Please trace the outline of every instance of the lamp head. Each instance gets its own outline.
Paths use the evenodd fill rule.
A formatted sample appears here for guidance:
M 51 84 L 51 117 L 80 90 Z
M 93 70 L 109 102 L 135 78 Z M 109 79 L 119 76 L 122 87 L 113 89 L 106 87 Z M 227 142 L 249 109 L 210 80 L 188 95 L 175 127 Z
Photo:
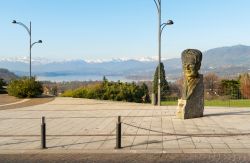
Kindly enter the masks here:
M 12 23 L 15 24 L 17 23 L 16 20 L 13 20 Z
M 173 25 L 175 23 L 171 20 L 168 20 L 166 24 L 169 25 Z
M 39 40 L 38 43 L 42 43 L 42 40 Z

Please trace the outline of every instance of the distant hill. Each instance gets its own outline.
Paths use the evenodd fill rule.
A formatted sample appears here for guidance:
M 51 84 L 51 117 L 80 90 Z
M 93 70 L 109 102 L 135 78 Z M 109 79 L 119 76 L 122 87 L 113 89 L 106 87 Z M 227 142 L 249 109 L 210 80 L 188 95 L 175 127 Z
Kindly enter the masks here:
M 59 76 L 80 75 L 119 76 L 125 76 L 131 79 L 149 79 L 151 80 L 157 64 L 158 64 L 157 58 L 155 59 L 151 58 L 137 59 L 117 59 L 106 61 L 102 61 L 100 60 L 93 62 L 82 60 L 54 61 L 49 61 L 48 59 L 38 58 L 33 58 L 32 63 L 32 73 L 39 76 Z M 240 45 L 235 45 L 237 46 L 223 47 L 208 50 L 203 53 L 202 69 L 201 72 L 203 73 L 214 72 L 222 76 L 228 76 L 237 75 L 243 72 L 250 72 L 250 46 Z M 29 64 L 28 58 L 23 57 L 21 58 L 14 58 L 0 59 L 0 65 L 2 68 L 6 68 L 14 72 L 19 75 L 28 75 L 28 70 Z M 181 58 L 176 58 L 172 59 L 163 60 L 168 79 L 175 79 L 180 77 L 182 73 L 181 62 Z
M 19 78 L 18 77 L 18 76 L 14 74 L 15 73 L 8 71 L 10 70 L 0 68 L 0 79 L 4 79 L 4 81 L 8 81 L 7 82 L 13 79 Z
M 245 66 L 250 68 L 250 46 L 238 45 L 234 46 L 228 47 L 222 47 L 209 50 L 205 52 L 204 53 L 203 63 L 205 67 L 226 67 Z
M 224 77 L 233 76 L 237 76 L 241 73 L 250 72 L 250 46 L 240 45 L 235 45 L 237 46 L 223 47 L 212 49 L 211 49 L 203 53 L 204 58 L 203 56 L 202 69 L 203 73 L 212 72 L 214 72 L 221 76 L 226 76 Z

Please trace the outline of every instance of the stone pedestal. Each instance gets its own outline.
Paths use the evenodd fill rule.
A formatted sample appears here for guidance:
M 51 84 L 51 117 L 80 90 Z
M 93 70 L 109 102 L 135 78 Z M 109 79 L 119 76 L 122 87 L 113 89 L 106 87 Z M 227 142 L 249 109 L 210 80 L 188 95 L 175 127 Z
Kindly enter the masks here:
M 176 114 L 176 117 L 180 119 L 189 119 L 194 118 L 203 117 L 204 105 L 202 105 L 202 101 L 196 101 L 184 100 L 180 99 L 179 98 L 178 103 Z
M 188 98 L 189 99 L 179 99 L 176 113 L 176 117 L 182 119 L 189 119 L 194 118 L 203 117 L 204 107 L 204 91 L 203 78 L 201 74 L 199 81 L 197 81 L 197 84 L 192 91 L 192 92 Z

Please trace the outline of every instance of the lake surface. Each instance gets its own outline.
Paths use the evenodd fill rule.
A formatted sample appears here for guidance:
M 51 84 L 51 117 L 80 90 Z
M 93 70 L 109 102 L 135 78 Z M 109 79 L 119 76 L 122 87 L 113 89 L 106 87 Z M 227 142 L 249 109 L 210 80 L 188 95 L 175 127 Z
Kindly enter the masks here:
M 103 80 L 103 76 L 93 75 L 80 75 L 82 76 L 76 75 L 68 75 L 66 76 L 36 76 L 39 81 L 48 81 L 55 82 L 72 81 L 101 81 Z M 123 82 L 128 82 L 137 81 L 135 80 L 128 79 L 124 76 L 104 76 L 110 81 L 117 81 L 119 80 Z
M 64 82 L 75 81 L 101 81 L 103 80 L 103 76 L 97 75 L 76 75 L 58 76 L 38 76 L 37 74 L 36 78 L 40 81 L 46 81 L 57 82 L 61 82 L 66 81 Z M 129 82 L 148 81 L 152 81 L 153 79 L 152 80 L 148 79 L 129 79 L 124 76 L 105 76 L 108 80 L 109 81 L 113 81 L 117 82 L 119 79 L 122 82 Z M 167 81 L 172 83 L 176 81 L 177 80 L 169 79 Z

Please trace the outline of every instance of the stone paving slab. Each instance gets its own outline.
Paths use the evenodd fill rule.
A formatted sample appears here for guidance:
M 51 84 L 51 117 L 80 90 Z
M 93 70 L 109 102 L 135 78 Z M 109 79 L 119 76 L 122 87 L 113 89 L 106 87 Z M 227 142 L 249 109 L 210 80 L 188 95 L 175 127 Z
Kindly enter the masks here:
M 211 107 L 205 108 L 205 116 L 197 119 L 182 120 L 175 118 L 175 106 L 154 106 L 147 104 L 143 104 L 116 102 L 66 98 L 57 98 L 53 101 L 45 104 L 9 110 L 0 110 L 0 152 L 14 150 L 26 150 L 30 151 L 35 150 L 40 150 L 40 126 L 42 116 L 46 116 L 47 138 L 47 150 L 85 151 L 92 152 L 133 152 L 182 153 L 250 153 L 250 108 L 219 108 Z M 122 116 L 122 122 L 127 123 L 122 125 L 122 144 L 123 148 L 120 150 L 115 150 L 115 131 L 117 116 Z M 213 135 L 197 136 L 191 134 L 226 134 L 223 136 L 217 137 Z M 227 136 L 227 134 L 240 134 L 235 136 Z

